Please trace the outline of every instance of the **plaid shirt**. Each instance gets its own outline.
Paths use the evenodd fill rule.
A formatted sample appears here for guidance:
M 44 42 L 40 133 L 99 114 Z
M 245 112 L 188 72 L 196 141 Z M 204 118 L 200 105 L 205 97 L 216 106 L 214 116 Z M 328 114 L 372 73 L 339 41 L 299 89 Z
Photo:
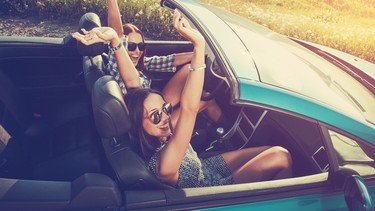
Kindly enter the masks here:
M 167 56 L 161 56 L 145 57 L 144 64 L 144 71 L 163 72 L 175 72 L 177 68 L 173 65 L 175 58 L 175 53 Z M 106 65 L 106 69 L 107 73 L 113 76 L 118 83 L 123 94 L 124 95 L 127 93 L 125 84 L 119 72 L 117 65 L 116 59 L 114 53 L 111 49 L 108 54 L 108 64 Z M 142 88 L 150 88 L 151 84 L 151 79 L 147 78 L 145 74 L 141 71 L 138 71 L 140 78 L 140 83 Z M 122 39 L 123 45 L 127 51 L 127 38 Z

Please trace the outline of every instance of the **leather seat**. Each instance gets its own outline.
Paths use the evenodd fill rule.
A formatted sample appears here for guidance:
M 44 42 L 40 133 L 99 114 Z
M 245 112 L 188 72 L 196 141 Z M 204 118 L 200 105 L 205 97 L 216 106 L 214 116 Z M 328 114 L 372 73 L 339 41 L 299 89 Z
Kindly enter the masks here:
M 153 173 L 149 171 L 144 161 L 133 149 L 130 140 L 129 131 L 131 126 L 128 114 L 128 110 L 122 96 L 119 86 L 112 76 L 103 76 L 95 82 L 92 92 L 92 101 L 95 123 L 102 142 L 107 159 L 113 170 L 113 176 L 115 180 L 117 180 L 121 189 L 131 190 L 150 189 L 171 189 L 171 187 L 162 183 L 157 180 Z

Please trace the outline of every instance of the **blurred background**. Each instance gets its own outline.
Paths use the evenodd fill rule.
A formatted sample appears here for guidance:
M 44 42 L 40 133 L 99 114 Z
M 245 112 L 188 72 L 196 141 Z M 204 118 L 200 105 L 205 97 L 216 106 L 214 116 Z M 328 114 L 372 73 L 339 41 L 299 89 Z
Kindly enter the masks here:
M 375 64 L 375 0 L 202 0 L 206 3 L 226 9 L 258 23 L 275 31 L 285 35 L 328 46 L 359 57 Z M 100 16 L 103 25 L 106 25 L 107 13 L 107 0 L 0 0 L 0 36 L 37 36 L 62 37 L 77 30 L 77 25 L 80 18 L 85 12 L 95 12 Z M 159 0 L 118 0 L 123 21 L 133 23 L 139 27 L 148 39 L 163 40 L 177 40 L 182 39 L 172 29 L 170 18 L 171 13 L 159 6 Z

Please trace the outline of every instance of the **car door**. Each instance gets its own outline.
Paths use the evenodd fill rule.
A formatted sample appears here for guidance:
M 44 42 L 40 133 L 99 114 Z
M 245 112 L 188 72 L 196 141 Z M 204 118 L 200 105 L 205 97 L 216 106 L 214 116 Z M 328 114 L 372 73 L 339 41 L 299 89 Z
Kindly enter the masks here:
M 310 169 L 316 170 L 300 176 L 296 175 L 287 179 L 213 187 L 144 191 L 125 191 L 125 207 L 130 210 L 140 208 L 145 210 L 160 209 L 188 209 L 211 210 L 349 210 L 350 202 L 357 201 L 359 205 L 368 204 L 366 211 L 373 209 L 372 197 L 362 198 L 364 196 L 374 195 L 374 176 L 373 172 L 374 146 L 346 134 L 340 135 L 335 134 L 336 129 L 315 121 L 306 124 L 307 119 L 296 119 L 286 114 L 279 114 L 269 111 L 269 118 L 283 125 L 281 130 L 294 139 L 286 139 L 279 133 L 275 133 L 268 128 L 268 132 L 277 139 L 289 140 L 288 144 L 296 147 L 288 149 L 293 155 L 300 153 L 305 155 L 293 160 L 295 166 L 294 173 L 301 172 L 300 158 L 311 160 L 311 162 L 303 163 Z M 362 177 L 365 182 L 355 185 L 351 179 L 353 176 Z M 342 145 L 350 142 L 354 149 Z M 341 145 L 334 143 L 341 140 L 345 141 Z M 358 159 L 352 160 L 353 156 L 358 158 L 358 154 L 363 163 Z M 312 131 L 313 126 L 317 126 L 317 131 Z M 304 149 L 314 147 L 319 150 Z M 345 155 L 343 150 L 350 153 Z M 334 140 L 335 136 L 341 139 Z M 356 210 L 353 206 L 350 210 Z M 312 144 L 315 139 L 316 145 Z M 341 136 L 348 136 L 346 139 Z
M 300 186 L 300 189 L 282 191 L 283 189 L 274 188 L 273 191 L 264 190 L 264 194 L 252 198 L 248 197 L 249 201 L 235 205 L 206 209 L 209 210 L 219 210 L 223 209 L 234 210 L 326 210 L 374 210 L 374 195 L 375 175 L 374 150 L 375 146 L 349 134 L 327 125 L 321 123 L 321 128 L 325 141 L 325 146 L 327 155 L 330 161 L 329 168 L 328 177 L 320 182 L 313 185 L 313 177 L 309 178 L 305 178 L 305 180 L 311 180 L 311 185 Z M 293 178 L 294 182 L 298 183 L 299 178 Z M 275 192 L 283 191 L 278 193 Z

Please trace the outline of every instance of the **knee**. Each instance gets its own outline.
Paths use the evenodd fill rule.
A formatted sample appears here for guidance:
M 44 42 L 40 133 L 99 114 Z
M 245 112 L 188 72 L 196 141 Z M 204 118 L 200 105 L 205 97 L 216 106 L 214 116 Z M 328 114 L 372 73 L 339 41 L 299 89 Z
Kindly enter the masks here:
M 276 163 L 277 166 L 282 169 L 290 169 L 292 166 L 292 160 L 291 155 L 288 150 L 280 146 L 275 146 L 269 149 L 272 151 L 273 158 Z

